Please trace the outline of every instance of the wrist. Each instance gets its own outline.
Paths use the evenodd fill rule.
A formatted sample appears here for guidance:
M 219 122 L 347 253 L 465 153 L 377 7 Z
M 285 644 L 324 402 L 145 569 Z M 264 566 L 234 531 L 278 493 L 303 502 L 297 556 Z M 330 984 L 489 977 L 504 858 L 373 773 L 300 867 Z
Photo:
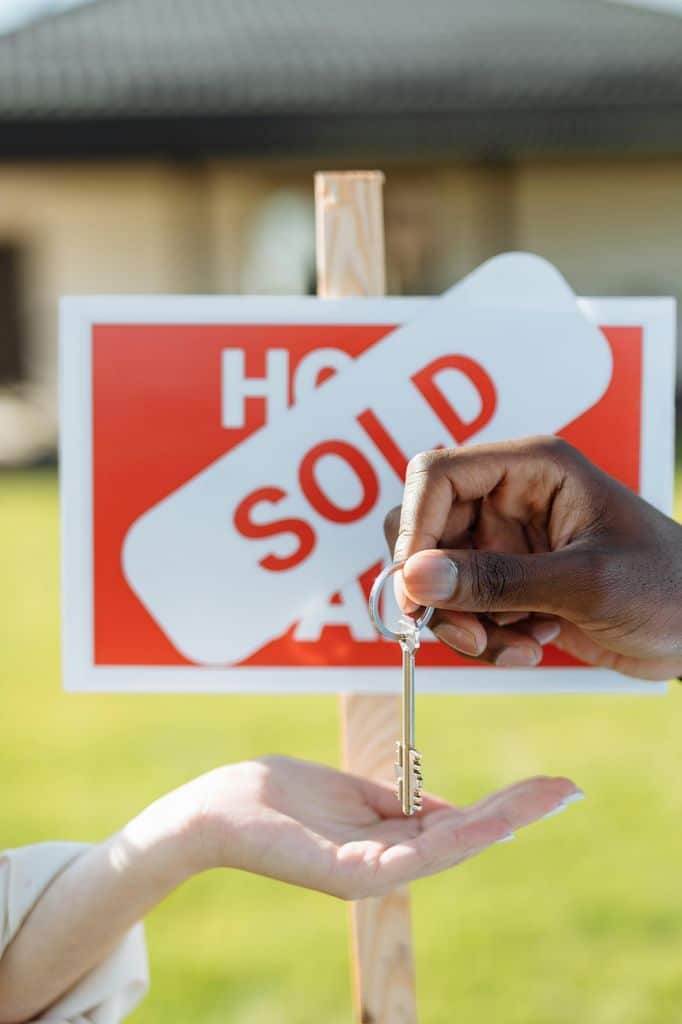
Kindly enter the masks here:
M 157 845 L 166 852 L 175 872 L 181 876 L 181 880 L 198 873 L 220 867 L 241 867 L 242 814 L 239 810 L 249 806 L 256 765 L 252 762 L 222 766 L 194 779 L 166 796 L 145 811 Z
M 161 896 L 175 888 L 201 869 L 195 856 L 190 808 L 180 789 L 159 799 L 143 811 L 110 840 L 112 862 L 118 869 L 135 877 L 144 878 L 145 883 Z
M 183 834 L 182 844 L 184 856 L 191 866 L 192 873 L 218 868 L 249 868 L 251 860 L 251 841 L 258 817 L 255 812 L 260 800 L 260 788 L 269 771 L 260 761 L 248 761 L 221 766 L 197 778 L 172 794 L 182 806 Z
M 246 867 L 249 862 L 249 838 L 252 831 L 251 809 L 258 804 L 259 790 L 267 771 L 263 764 L 254 761 L 223 766 L 193 780 L 163 797 L 147 808 L 113 839 L 116 855 L 128 869 L 133 862 L 149 875 L 158 886 L 169 890 L 198 873 L 218 867 Z

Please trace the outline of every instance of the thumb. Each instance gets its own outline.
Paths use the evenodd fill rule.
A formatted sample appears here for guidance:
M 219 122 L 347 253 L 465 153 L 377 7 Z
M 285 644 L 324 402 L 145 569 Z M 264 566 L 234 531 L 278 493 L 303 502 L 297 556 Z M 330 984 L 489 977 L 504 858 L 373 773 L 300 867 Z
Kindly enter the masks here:
M 412 555 L 402 568 L 406 596 L 420 605 L 463 611 L 485 613 L 499 611 L 528 611 L 552 613 L 572 617 L 567 605 L 573 603 L 570 599 L 577 578 L 575 556 L 568 551 L 521 555 L 475 550 L 425 550 Z

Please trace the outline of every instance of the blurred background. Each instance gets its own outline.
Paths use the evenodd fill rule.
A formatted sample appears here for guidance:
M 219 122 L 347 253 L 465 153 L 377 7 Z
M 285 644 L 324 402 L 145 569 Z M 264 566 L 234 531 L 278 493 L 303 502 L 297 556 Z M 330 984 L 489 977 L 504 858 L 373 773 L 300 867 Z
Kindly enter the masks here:
M 337 763 L 337 707 L 333 699 L 81 696 L 60 693 L 59 648 L 56 368 L 57 300 L 62 293 L 307 293 L 315 290 L 312 175 L 316 169 L 378 167 L 387 175 L 385 202 L 389 291 L 396 294 L 436 293 L 500 250 L 531 249 L 554 262 L 580 295 L 682 295 L 682 2 L 621 3 L 604 0 L 378 0 L 337 4 L 327 0 L 0 0 L 0 766 L 0 848 L 48 838 L 102 838 L 158 794 L 215 764 L 275 750 Z M 429 785 L 463 802 L 531 772 L 571 774 L 587 791 L 589 800 L 447 877 L 420 883 L 413 892 L 422 1020 L 527 1024 L 667 1024 L 682 1020 L 682 788 L 679 783 L 682 690 L 664 698 L 421 698 L 420 737 L 427 756 Z M 345 917 L 342 905 L 256 878 L 212 875 L 196 880 L 173 896 L 149 921 L 153 990 L 134 1019 L 149 1024 L 171 1019 L 252 1024 L 350 1020 Z

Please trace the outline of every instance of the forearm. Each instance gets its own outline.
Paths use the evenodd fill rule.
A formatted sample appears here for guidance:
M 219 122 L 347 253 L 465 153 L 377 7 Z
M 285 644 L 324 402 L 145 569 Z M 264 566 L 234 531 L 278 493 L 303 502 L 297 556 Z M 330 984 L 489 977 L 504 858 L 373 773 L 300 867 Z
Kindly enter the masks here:
M 0 1024 L 17 1024 L 31 1019 L 58 999 L 111 952 L 126 932 L 173 889 L 192 873 L 183 815 L 179 813 L 177 791 L 149 807 L 120 832 L 103 843 L 88 850 L 56 877 L 34 907 L 0 960 Z

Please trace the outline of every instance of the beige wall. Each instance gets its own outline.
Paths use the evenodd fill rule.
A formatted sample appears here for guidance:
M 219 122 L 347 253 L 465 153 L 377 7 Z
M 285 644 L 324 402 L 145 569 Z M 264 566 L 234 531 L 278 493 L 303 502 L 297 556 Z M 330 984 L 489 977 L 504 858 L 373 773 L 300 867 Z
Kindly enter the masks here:
M 518 244 L 541 253 L 557 264 L 576 290 L 584 294 L 671 294 L 682 297 L 682 158 L 657 161 L 611 161 L 558 164 L 534 163 L 519 167 L 515 191 L 516 222 Z
M 304 274 L 295 271 L 294 263 L 312 262 L 312 165 L 304 163 L 237 164 L 217 161 L 181 166 L 163 163 L 0 166 L 0 241 L 16 241 L 24 249 L 28 359 L 31 378 L 54 409 L 57 303 L 61 294 L 99 293 L 235 292 L 259 279 L 263 289 L 303 288 Z M 434 170 L 387 166 L 386 210 L 389 283 L 392 292 L 438 291 L 496 252 L 524 247 L 552 259 L 580 294 L 672 294 L 682 298 L 682 158 L 649 160 L 526 161 L 512 166 L 443 165 Z M 266 260 L 263 239 L 272 237 L 272 247 Z
M 235 188 L 221 178 L 214 183 L 211 173 L 198 174 L 161 165 L 118 166 L 0 167 L 0 239 L 18 242 L 24 250 L 30 374 L 43 385 L 54 381 L 57 305 L 60 294 L 192 292 L 217 285 L 221 276 L 231 285 L 233 275 L 230 259 L 212 242 L 218 228 L 224 231 L 240 223 L 234 202 L 237 192 L 249 199 L 249 188 L 239 180 Z

